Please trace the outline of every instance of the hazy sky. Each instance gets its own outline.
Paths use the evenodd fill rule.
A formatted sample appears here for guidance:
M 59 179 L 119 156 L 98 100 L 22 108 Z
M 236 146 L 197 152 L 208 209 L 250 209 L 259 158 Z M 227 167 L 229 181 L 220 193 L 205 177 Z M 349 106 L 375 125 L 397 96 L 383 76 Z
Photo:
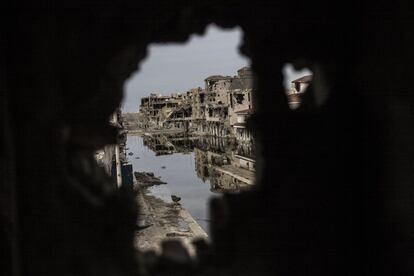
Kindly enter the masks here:
M 236 75 L 238 69 L 245 66 L 249 66 L 249 60 L 239 54 L 238 49 L 242 36 L 241 28 L 236 28 L 229 30 L 222 30 L 211 24 L 208 28 L 204 36 L 193 35 L 186 44 L 154 44 L 150 45 L 147 57 L 140 66 L 140 70 L 131 76 L 126 82 L 124 88 L 125 96 L 122 106 L 123 112 L 137 112 L 140 100 L 140 98 L 155 92 L 165 95 L 175 92 L 184 92 L 192 88 L 199 87 L 204 87 L 204 79 L 211 75 L 227 75 L 231 76 Z M 285 82 L 289 82 L 294 79 L 309 73 L 309 71 L 294 73 L 291 66 L 285 66 L 284 71 L 288 78 Z

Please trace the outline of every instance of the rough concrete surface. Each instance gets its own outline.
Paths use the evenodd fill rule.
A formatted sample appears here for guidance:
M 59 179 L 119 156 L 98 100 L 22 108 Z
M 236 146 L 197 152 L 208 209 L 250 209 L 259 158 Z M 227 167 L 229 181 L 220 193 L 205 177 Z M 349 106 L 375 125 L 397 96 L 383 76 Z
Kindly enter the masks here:
M 206 233 L 198 224 L 186 209 L 185 209 L 178 203 L 168 203 L 150 194 L 143 184 L 144 183 L 137 183 L 138 189 L 137 201 L 140 207 L 139 221 L 139 225 L 145 228 L 137 232 L 135 242 L 135 246 L 141 250 L 153 250 L 157 252 L 160 252 L 162 241 L 169 239 L 181 240 L 188 249 L 191 254 L 193 250 L 190 242 L 195 238 L 208 238 Z

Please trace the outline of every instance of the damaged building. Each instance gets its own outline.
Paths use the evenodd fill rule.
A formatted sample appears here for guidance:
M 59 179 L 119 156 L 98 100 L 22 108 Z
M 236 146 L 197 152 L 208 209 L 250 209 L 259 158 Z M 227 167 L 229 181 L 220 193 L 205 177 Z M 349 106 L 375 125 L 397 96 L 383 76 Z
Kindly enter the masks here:
M 139 108 L 139 112 L 145 115 L 148 121 L 148 127 L 154 126 L 155 127 L 163 127 L 163 122 L 170 112 L 174 110 L 175 108 L 179 106 L 182 101 L 182 95 L 177 93 L 172 94 L 169 96 L 163 96 L 157 93 L 151 93 L 149 97 L 141 98 L 141 103 Z
M 1 60 L 2 137 L 1 142 L 1 204 L 0 266 L 4 275 L 20 276 L 33 275 L 241 275 L 331 276 L 336 275 L 414 275 L 414 184 L 414 144 L 413 84 L 414 48 L 412 1 L 259 1 L 243 5 L 238 1 L 75 1 L 70 2 L 26 1 L 3 2 Z M 257 189 L 238 195 L 228 195 L 211 200 L 211 241 L 208 246 L 198 243 L 197 257 L 190 258 L 177 246 L 166 244 L 159 256 L 138 256 L 133 247 L 136 217 L 139 212 L 131 196 L 122 189 L 116 189 L 103 172 L 99 172 L 91 153 L 114 141 L 107 119 L 121 102 L 124 82 L 141 67 L 152 44 L 185 43 L 196 35 L 206 34 L 206 27 L 213 23 L 224 29 L 237 27 L 244 31 L 238 51 L 250 60 L 255 77 L 254 110 L 250 124 L 258 149 Z M 289 107 L 283 84 L 283 69 L 286 63 L 292 63 L 297 71 L 307 67 L 313 71 L 315 80 L 306 93 L 312 96 L 293 112 Z M 318 103 L 320 92 L 328 93 L 323 103 Z M 317 85 L 316 78 L 323 79 L 324 83 Z M 149 273 L 141 273 L 147 264 Z
M 165 118 L 163 123 L 163 127 L 167 128 L 171 128 L 171 127 L 183 129 L 187 131 L 188 131 L 189 127 L 191 127 L 192 115 L 192 106 L 189 104 L 184 104 L 177 107 L 171 111 L 167 113 L 166 118 Z
M 235 193 L 252 188 L 255 178 L 255 162 L 251 146 L 242 146 L 234 144 L 233 145 L 229 144 L 222 138 L 209 136 L 202 138 L 196 143 L 194 148 L 195 164 L 195 169 L 198 177 L 202 179 L 204 182 L 208 180 L 210 183 L 210 189 L 212 192 L 219 193 L 228 192 Z
M 308 75 L 301 77 L 292 81 L 291 80 L 291 85 L 290 89 L 287 90 L 286 93 L 288 100 L 289 107 L 294 110 L 295 109 L 297 109 L 300 105 L 302 101 L 302 97 L 306 91 L 312 81 L 313 76 L 311 75 Z
M 247 108 L 252 109 L 252 76 L 250 68 L 244 67 L 237 71 L 238 75 L 233 77 L 225 76 L 211 76 L 205 79 L 205 91 L 207 100 L 205 110 L 205 120 L 198 128 L 202 133 L 219 137 L 235 137 L 232 125 L 237 122 L 237 116 L 235 112 Z
M 251 71 L 249 67 L 243 67 L 237 71 L 237 76 L 229 76 L 213 75 L 208 77 L 204 80 L 205 84 L 205 88 L 194 88 L 184 93 L 180 94 L 174 93 L 169 96 L 164 96 L 154 93 L 147 97 L 141 99 L 140 112 L 148 118 L 149 126 L 168 129 L 172 128 L 195 132 L 202 135 L 209 135 L 219 137 L 223 137 L 240 138 L 241 141 L 246 140 L 250 140 L 251 135 L 242 131 L 241 121 L 248 118 L 239 119 L 238 111 L 250 110 L 250 114 L 253 109 L 252 99 L 253 81 Z
M 208 77 L 204 80 L 205 88 L 194 88 L 184 93 L 173 93 L 168 96 L 164 96 L 154 93 L 147 97 L 141 99 L 140 112 L 148 118 L 149 126 L 168 129 L 180 129 L 187 132 L 191 131 L 200 135 L 212 136 L 226 138 L 234 138 L 240 142 L 253 142 L 252 135 L 247 126 L 249 119 L 253 113 L 253 76 L 250 67 L 243 67 L 237 71 L 237 76 L 229 76 L 213 75 Z M 312 80 L 312 75 L 307 75 L 292 81 L 290 89 L 286 92 L 289 106 L 292 110 L 298 108 L 302 100 L 301 99 Z

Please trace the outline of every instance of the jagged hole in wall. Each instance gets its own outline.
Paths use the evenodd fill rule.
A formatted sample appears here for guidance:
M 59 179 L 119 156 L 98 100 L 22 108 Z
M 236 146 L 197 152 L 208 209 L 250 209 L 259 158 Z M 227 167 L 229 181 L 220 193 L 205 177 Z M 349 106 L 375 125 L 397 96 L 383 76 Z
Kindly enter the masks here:
M 150 206 L 152 214 L 145 214 L 145 209 L 137 223 L 143 229 L 137 241 L 137 247 L 145 250 L 157 243 L 160 239 L 170 237 L 188 239 L 197 236 L 209 236 L 209 225 L 208 202 L 211 196 L 218 196 L 224 193 L 239 193 L 251 188 L 255 181 L 255 154 L 253 136 L 246 124 L 253 111 L 253 75 L 249 67 L 249 61 L 240 55 L 238 48 L 241 40 L 242 32 L 240 28 L 225 30 L 220 29 L 214 25 L 210 25 L 202 37 L 193 35 L 186 44 L 150 44 L 148 56 L 140 65 L 140 70 L 128 79 L 125 85 L 125 96 L 122 105 L 122 119 L 128 132 L 124 156 L 124 164 L 132 165 L 136 187 L 140 186 L 143 193 L 139 198 L 140 204 Z M 150 233 L 156 227 L 158 234 Z
M 300 70 L 296 70 L 292 64 L 288 63 L 284 65 L 282 72 L 284 77 L 284 86 L 288 101 L 289 107 L 294 110 L 300 107 L 303 97 L 307 91 L 309 86 L 312 82 L 313 76 L 313 72 L 308 68 L 304 68 Z

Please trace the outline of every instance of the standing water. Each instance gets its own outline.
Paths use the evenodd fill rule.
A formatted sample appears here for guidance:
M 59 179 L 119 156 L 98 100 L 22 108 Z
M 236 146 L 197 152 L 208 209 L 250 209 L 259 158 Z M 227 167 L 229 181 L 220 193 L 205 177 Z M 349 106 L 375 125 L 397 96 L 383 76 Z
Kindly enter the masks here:
M 129 163 L 133 165 L 134 171 L 147 172 L 152 172 L 163 181 L 168 183 L 148 188 L 151 194 L 167 202 L 171 202 L 171 195 L 175 195 L 181 197 L 181 205 L 187 210 L 206 232 L 208 232 L 209 215 L 208 214 L 208 200 L 212 193 L 210 190 L 210 183 L 208 179 L 204 181 L 197 177 L 195 166 L 194 152 L 184 153 L 177 153 L 166 155 L 156 156 L 155 152 L 146 147 L 142 137 L 138 136 L 128 136 L 127 141 L 127 145 L 128 151 L 134 153 L 128 159 Z
M 209 224 L 208 203 L 211 195 L 225 193 L 236 193 L 249 188 L 253 185 L 255 177 L 254 168 L 254 152 L 251 144 L 238 144 L 233 141 L 215 137 L 195 138 L 170 137 L 167 142 L 164 138 L 163 142 L 157 138 L 145 136 L 144 137 L 129 135 L 127 139 L 128 160 L 133 166 L 133 170 L 139 172 L 151 172 L 162 181 L 167 183 L 148 188 L 150 194 L 159 198 L 166 202 L 172 202 L 171 194 L 181 198 L 181 204 L 207 233 L 209 232 Z

